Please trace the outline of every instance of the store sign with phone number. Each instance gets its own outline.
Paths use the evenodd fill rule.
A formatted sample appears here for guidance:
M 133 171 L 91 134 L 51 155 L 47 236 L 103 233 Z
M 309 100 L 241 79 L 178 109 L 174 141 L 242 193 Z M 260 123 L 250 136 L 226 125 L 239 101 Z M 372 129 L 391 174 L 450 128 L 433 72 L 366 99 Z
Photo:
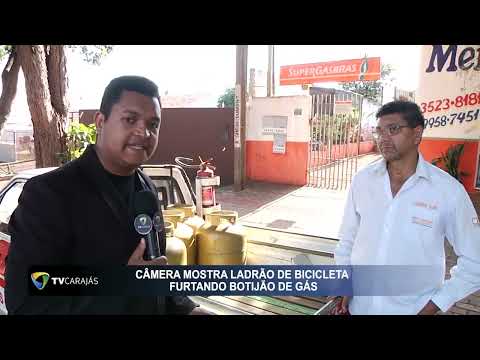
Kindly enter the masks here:
M 421 65 L 419 86 L 417 90 L 416 102 L 421 108 L 425 121 L 425 129 L 423 137 L 428 138 L 443 138 L 480 140 L 480 49 L 478 45 L 473 46 L 463 45 L 428 45 L 421 48 Z

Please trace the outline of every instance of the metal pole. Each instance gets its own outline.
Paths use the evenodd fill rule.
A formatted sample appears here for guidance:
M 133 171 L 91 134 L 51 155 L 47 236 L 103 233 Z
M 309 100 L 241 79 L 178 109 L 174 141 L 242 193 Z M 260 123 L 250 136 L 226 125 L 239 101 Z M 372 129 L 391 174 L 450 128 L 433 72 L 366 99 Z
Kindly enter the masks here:
M 251 98 L 255 97 L 255 88 L 256 84 L 255 73 L 255 68 L 250 68 L 249 81 L 249 86 L 248 97 Z
M 245 154 L 246 120 L 246 96 L 247 74 L 248 45 L 236 45 L 236 77 L 235 98 L 234 121 L 234 190 L 239 191 L 243 190 L 245 186 L 246 174 L 245 167 L 246 158 Z
M 272 83 L 273 85 L 272 76 L 273 56 L 273 45 L 268 45 L 268 60 L 267 79 L 267 97 L 271 97 L 272 95 Z
M 272 64 L 271 70 L 272 74 L 272 96 L 275 96 L 275 60 L 275 54 L 274 45 L 271 45 L 272 49 L 272 56 L 271 60 Z

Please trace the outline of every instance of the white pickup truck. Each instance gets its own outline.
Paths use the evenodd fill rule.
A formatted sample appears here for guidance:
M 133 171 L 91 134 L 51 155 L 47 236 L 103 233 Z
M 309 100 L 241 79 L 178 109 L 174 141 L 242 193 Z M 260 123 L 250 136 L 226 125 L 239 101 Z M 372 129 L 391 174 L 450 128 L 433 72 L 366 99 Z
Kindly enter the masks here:
M 247 227 L 247 238 L 248 264 L 276 265 L 295 264 L 333 264 L 333 250 L 337 240 L 290 233 L 273 229 Z M 326 304 L 326 298 L 292 297 L 259 297 L 255 296 L 225 297 L 214 296 L 208 297 L 195 297 L 194 300 L 211 311 L 218 314 L 261 315 L 313 315 Z M 42 168 L 22 172 L 13 177 L 9 182 L 0 192 L 0 314 L 7 314 L 4 292 L 5 282 L 4 274 L 10 239 L 8 231 L 8 220 L 18 204 L 18 199 L 26 182 L 33 177 L 51 171 L 56 168 Z M 171 204 L 196 204 L 196 197 L 192 186 L 183 168 L 179 166 L 168 164 L 164 165 L 146 165 L 141 168 L 152 179 L 156 186 L 161 204 L 164 209 Z

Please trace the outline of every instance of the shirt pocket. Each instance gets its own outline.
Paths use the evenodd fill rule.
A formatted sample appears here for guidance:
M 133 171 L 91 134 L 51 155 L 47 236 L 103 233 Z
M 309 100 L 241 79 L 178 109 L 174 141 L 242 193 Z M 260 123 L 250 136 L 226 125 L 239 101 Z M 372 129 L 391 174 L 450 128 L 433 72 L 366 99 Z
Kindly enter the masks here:
M 425 232 L 432 232 L 437 225 L 436 212 L 435 210 L 431 210 L 415 206 L 412 206 L 408 213 L 408 217 L 409 227 L 413 231 L 422 233 Z
M 415 236 L 421 245 L 426 263 L 431 264 L 435 263 L 436 264 L 442 262 L 443 242 L 443 237 L 441 236 L 439 227 L 440 223 L 440 214 L 439 210 L 435 210 L 417 207 L 413 207 L 409 213 L 408 227 L 411 231 L 411 236 Z

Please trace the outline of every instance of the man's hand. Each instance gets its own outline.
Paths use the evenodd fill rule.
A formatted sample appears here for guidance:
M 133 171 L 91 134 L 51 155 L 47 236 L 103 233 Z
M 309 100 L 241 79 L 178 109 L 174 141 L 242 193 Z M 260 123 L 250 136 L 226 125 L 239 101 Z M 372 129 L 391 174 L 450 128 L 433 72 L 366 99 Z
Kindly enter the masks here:
M 168 264 L 166 256 L 162 256 L 158 258 L 152 260 L 146 261 L 143 259 L 143 255 L 146 247 L 145 242 L 146 241 L 142 238 L 139 244 L 130 257 L 127 265 L 141 266 L 148 265 L 164 265 Z
M 337 302 L 336 306 L 331 310 L 330 315 L 345 315 L 349 314 L 348 306 L 349 306 L 350 297 L 346 296 L 342 296 Z
M 418 314 L 419 315 L 433 315 L 437 314 L 440 310 L 440 309 L 436 304 L 431 301 L 430 300 Z
M 191 311 L 189 315 L 215 315 L 214 313 L 210 312 L 205 309 L 201 307 L 196 307 Z

